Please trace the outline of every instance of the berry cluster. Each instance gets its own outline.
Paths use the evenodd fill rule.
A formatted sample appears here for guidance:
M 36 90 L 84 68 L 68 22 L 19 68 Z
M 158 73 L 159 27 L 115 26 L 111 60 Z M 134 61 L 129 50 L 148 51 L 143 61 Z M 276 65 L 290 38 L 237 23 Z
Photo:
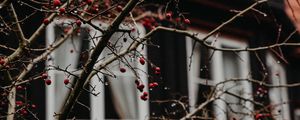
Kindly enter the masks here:
M 17 108 L 18 108 L 20 109 L 16 111 L 19 112 L 21 116 L 27 116 L 28 114 L 28 110 L 32 110 L 37 108 L 38 107 L 34 104 L 28 104 L 24 103 L 21 101 L 16 101 L 15 103 Z
M 0 58 L 0 65 L 4 66 L 3 65 L 5 64 L 5 60 L 2 58 Z
M 261 87 L 259 87 L 256 92 L 255 95 L 257 98 L 265 98 L 267 94 L 268 91 L 265 89 Z
M 48 74 L 47 73 L 43 73 L 41 76 L 42 79 L 44 79 L 46 85 L 51 85 L 52 81 L 49 79 L 48 78 Z
M 255 119 L 258 120 L 273 120 L 272 116 L 270 116 L 272 115 L 268 113 L 262 114 L 263 113 L 259 113 L 255 115 Z

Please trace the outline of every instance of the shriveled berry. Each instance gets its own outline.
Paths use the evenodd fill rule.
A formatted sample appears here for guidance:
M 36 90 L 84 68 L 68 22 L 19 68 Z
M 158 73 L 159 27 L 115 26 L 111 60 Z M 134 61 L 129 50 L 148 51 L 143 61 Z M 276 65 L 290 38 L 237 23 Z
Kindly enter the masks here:
M 135 83 L 137 86 L 140 85 L 140 81 L 139 80 L 135 80 Z
M 127 42 L 127 38 L 123 38 L 123 41 L 126 42 Z
M 122 67 L 120 68 L 120 72 L 125 73 L 126 71 L 126 69 Z

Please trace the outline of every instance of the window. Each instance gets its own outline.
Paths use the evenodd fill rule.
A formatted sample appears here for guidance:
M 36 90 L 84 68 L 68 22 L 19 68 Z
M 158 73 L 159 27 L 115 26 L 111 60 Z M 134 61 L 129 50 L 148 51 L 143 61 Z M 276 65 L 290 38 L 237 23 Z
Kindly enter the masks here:
M 113 107 L 118 109 L 114 109 L 117 114 L 117 117 L 124 119 L 145 119 L 149 113 L 148 101 L 143 101 L 139 99 L 140 93 L 135 88 L 134 84 L 135 76 L 130 72 L 128 67 L 128 72 L 124 73 L 119 73 L 119 67 L 122 66 L 126 67 L 123 63 L 116 61 L 110 65 L 110 72 L 114 73 L 115 78 L 108 75 L 99 74 L 94 76 L 91 81 L 91 86 L 94 87 L 89 89 L 94 93 L 100 93 L 96 96 L 89 93 L 83 96 L 83 100 L 79 100 L 80 104 L 85 104 L 77 106 L 85 107 L 81 117 L 77 117 L 79 113 L 75 110 L 73 110 L 76 114 L 76 118 L 97 120 L 109 118 L 105 111 L 107 111 L 107 107 L 108 103 L 112 103 Z M 98 37 L 91 42 L 91 37 L 100 36 L 101 34 L 88 25 L 82 25 L 80 34 L 75 35 L 70 38 L 48 57 L 52 60 L 47 61 L 47 66 L 58 66 L 64 70 L 67 66 L 69 71 L 73 71 L 79 69 L 80 65 L 78 64 L 83 64 L 88 56 L 85 51 L 93 47 L 99 41 Z M 63 80 L 68 76 L 66 73 L 54 70 L 49 70 L 48 73 L 53 81 L 52 85 L 46 86 L 46 119 L 49 120 L 53 119 L 53 114 L 59 112 L 69 90 L 63 83 Z M 46 35 L 47 41 L 47 45 L 50 45 L 59 35 L 63 30 L 62 29 L 67 26 L 62 25 L 62 21 L 66 21 L 70 22 L 75 20 L 60 20 L 64 18 L 60 18 L 47 26 Z M 132 40 L 128 35 L 117 33 L 115 33 L 110 42 L 120 46 L 122 46 L 117 49 L 122 50 L 129 46 Z M 144 83 L 148 83 L 146 74 L 143 72 L 147 72 L 147 66 L 138 64 L 136 60 L 132 60 L 128 56 L 123 59 L 127 59 L 135 67 L 139 69 L 137 71 Z M 99 57 L 99 62 L 105 60 L 114 55 L 107 47 Z M 146 33 L 144 29 L 141 25 L 137 25 L 137 32 L 132 36 L 141 37 Z M 140 48 L 137 50 L 142 54 L 146 56 L 146 48 Z M 101 23 L 101 27 L 107 27 L 107 25 Z M 122 37 L 128 39 L 127 42 L 123 41 Z M 109 93 L 112 98 L 105 98 Z M 99 25 L 101 22 L 94 22 L 95 25 Z M 79 71 L 73 73 L 78 74 L 81 72 Z M 126 26 L 121 26 L 122 28 L 126 28 Z M 105 73 L 109 71 L 101 71 Z M 122 42 L 118 41 L 122 39 Z
M 198 100 L 202 101 L 206 99 L 205 94 L 207 95 L 210 91 L 210 89 L 218 83 L 234 78 L 249 78 L 250 72 L 250 65 L 248 52 L 227 52 L 208 50 L 204 47 L 196 44 L 195 48 L 193 52 L 192 50 L 193 44 L 193 40 L 187 36 L 187 55 L 188 67 L 190 66 L 188 73 L 188 85 L 189 91 L 190 111 L 194 110 L 196 106 L 200 104 Z M 235 118 L 238 119 L 251 119 L 251 116 L 245 116 L 237 114 L 239 112 L 247 113 L 251 114 L 252 109 L 253 111 L 253 106 L 250 102 L 241 100 L 229 94 L 221 95 L 221 99 L 215 100 L 213 104 L 207 109 L 211 111 L 210 117 L 214 117 L 218 120 L 231 119 Z M 244 81 L 233 82 L 231 81 L 217 87 L 221 91 L 228 91 L 229 93 L 243 97 L 247 99 L 252 99 L 252 86 L 250 82 Z M 243 48 L 247 47 L 247 44 L 241 41 L 232 38 L 222 37 L 212 37 L 206 41 L 218 48 Z M 198 38 L 203 38 L 206 34 L 198 34 Z M 189 58 L 192 53 L 194 52 L 191 61 Z M 223 101 L 227 101 L 226 103 Z
M 286 87 L 273 87 L 275 88 L 270 88 L 269 91 L 270 104 L 273 106 L 271 110 L 272 112 L 273 117 L 277 120 L 289 120 L 290 118 L 290 112 L 288 96 L 288 91 Z M 267 53 L 266 58 L 267 68 L 268 66 L 269 71 L 269 75 L 270 83 L 275 86 L 287 84 L 286 75 L 285 70 L 282 64 L 280 64 L 280 61 L 276 60 L 276 59 L 271 53 Z M 294 114 L 297 115 L 297 114 L 298 113 Z

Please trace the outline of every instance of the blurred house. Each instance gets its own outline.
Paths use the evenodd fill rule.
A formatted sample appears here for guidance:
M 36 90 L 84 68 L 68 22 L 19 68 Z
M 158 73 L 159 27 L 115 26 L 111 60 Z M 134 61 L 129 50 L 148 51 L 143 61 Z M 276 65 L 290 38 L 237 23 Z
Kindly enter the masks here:
M 161 75 L 158 76 L 154 74 L 150 65 L 140 65 L 137 60 L 132 60 L 128 58 L 132 65 L 140 69 L 141 79 L 146 86 L 145 91 L 150 91 L 150 100 L 146 101 L 142 101 L 139 97 L 141 93 L 137 91 L 134 82 L 135 76 L 130 72 L 122 73 L 117 70 L 121 66 L 125 66 L 117 62 L 112 64 L 110 71 L 116 76 L 111 76 L 100 74 L 94 77 L 91 84 L 91 88 L 87 88 L 87 91 L 91 90 L 95 90 L 92 94 L 88 92 L 83 93 L 71 115 L 75 115 L 78 119 L 143 119 L 156 118 L 164 116 L 171 119 L 177 119 L 185 115 L 185 111 L 192 111 L 196 109 L 198 105 L 204 102 L 207 98 L 208 94 L 217 83 L 234 78 L 249 78 L 257 80 L 263 80 L 272 85 L 277 85 L 298 82 L 300 70 L 300 52 L 298 47 L 290 47 L 284 46 L 280 48 L 275 48 L 271 50 L 263 50 L 255 52 L 226 52 L 210 50 L 194 42 L 191 38 L 168 32 L 160 32 L 153 37 L 153 46 L 149 46 L 143 49 L 139 47 L 139 51 L 145 55 L 153 63 L 161 68 Z M 207 42 L 219 48 L 251 48 L 269 45 L 284 41 L 295 29 L 289 18 L 286 15 L 284 2 L 281 0 L 270 0 L 267 2 L 259 5 L 220 30 L 220 31 L 208 39 Z M 230 82 L 222 87 L 231 88 L 230 92 L 243 97 L 260 102 L 267 106 L 267 110 L 261 111 L 256 113 L 271 114 L 275 120 L 300 120 L 300 106 L 299 102 L 300 98 L 297 94 L 299 87 L 291 88 L 278 87 L 274 88 L 267 88 L 260 85 L 244 81 L 245 82 Z M 187 26 L 187 30 L 198 33 L 197 37 L 202 38 L 209 32 L 228 19 L 249 6 L 256 1 L 226 0 L 187 0 L 179 2 L 179 6 L 185 16 L 191 20 L 191 24 Z M 63 72 L 49 70 L 48 73 L 53 80 L 53 84 L 49 86 L 43 86 L 41 89 L 40 83 L 34 83 L 31 85 L 38 86 L 30 90 L 30 97 L 38 99 L 33 101 L 40 106 L 37 111 L 44 111 L 36 116 L 43 119 L 44 117 L 49 120 L 53 119 L 53 114 L 58 112 L 62 105 L 69 88 L 64 85 L 63 80 L 68 76 Z M 82 32 L 70 40 L 57 50 L 50 56 L 51 60 L 46 61 L 46 65 L 59 65 L 60 68 L 67 68 L 72 71 L 79 67 L 86 59 L 87 55 L 85 51 L 91 48 L 93 43 L 87 41 L 90 36 L 85 32 L 90 32 L 90 35 L 100 35 L 93 30 L 85 31 L 85 29 L 90 27 L 82 25 Z M 198 113 L 199 119 L 215 118 L 219 120 L 246 119 L 254 119 L 255 117 L 251 111 L 261 109 L 261 106 L 253 105 L 252 103 L 242 101 L 231 95 L 225 95 L 221 98 L 227 101 L 238 104 L 232 107 L 220 100 L 215 101 Z M 48 26 L 45 34 L 46 44 L 52 43 L 55 38 L 59 37 L 62 30 L 56 27 L 58 20 Z M 137 29 L 140 32 L 135 36 L 144 36 L 149 29 L 139 25 Z M 149 90 L 147 84 L 154 81 L 160 84 L 157 88 Z M 116 34 L 111 40 L 117 40 L 121 37 L 127 38 L 129 43 L 131 39 L 127 35 Z M 291 37 L 290 42 L 296 42 L 300 35 L 296 34 Z M 164 20 L 161 25 L 168 26 L 173 26 L 174 24 Z M 99 59 L 111 56 L 107 50 Z M 171 100 L 177 100 L 185 104 L 183 106 Z M 245 115 L 237 114 L 236 112 L 248 113 L 252 115 Z M 262 95 L 257 94 L 262 90 L 267 92 Z M 152 77 L 147 77 L 144 72 L 149 73 Z M 164 101 L 170 102 L 160 102 L 157 100 Z M 123 46 L 128 46 L 125 42 Z

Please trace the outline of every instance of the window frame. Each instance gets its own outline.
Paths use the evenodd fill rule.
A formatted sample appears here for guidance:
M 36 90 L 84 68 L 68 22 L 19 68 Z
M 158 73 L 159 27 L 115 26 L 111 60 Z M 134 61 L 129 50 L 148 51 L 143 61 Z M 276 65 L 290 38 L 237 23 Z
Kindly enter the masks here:
M 273 106 L 274 104 L 274 108 L 271 109 L 272 115 L 277 115 L 273 117 L 277 120 L 281 120 L 284 119 L 289 120 L 291 119 L 290 112 L 289 104 L 288 89 L 285 87 L 275 87 L 269 89 L 269 93 L 268 95 L 270 100 L 270 104 Z M 270 70 L 268 75 L 269 75 L 270 84 L 277 86 L 279 85 L 283 85 L 287 84 L 287 80 L 285 68 L 284 68 L 283 64 L 279 61 L 277 59 L 274 55 L 269 52 L 267 52 L 266 57 L 266 64 L 268 69 Z
M 190 111 L 192 111 L 195 109 L 197 94 L 198 96 L 198 86 L 196 85 L 200 84 L 205 83 L 209 86 L 215 86 L 217 82 L 218 83 L 224 81 L 225 81 L 224 74 L 223 69 L 224 71 L 223 60 L 223 52 L 221 51 L 213 51 L 213 55 L 211 61 L 211 80 L 207 80 L 195 77 L 193 74 L 201 73 L 199 68 L 190 68 L 190 71 L 187 70 L 188 78 L 189 95 Z M 218 36 L 213 36 L 206 40 L 207 43 L 211 43 L 213 45 L 218 48 L 221 48 L 225 46 L 231 48 L 248 48 L 248 43 L 244 42 L 245 40 L 238 38 L 232 38 L 225 36 L 225 37 L 216 35 Z M 245 51 L 237 53 L 244 61 L 239 67 L 241 71 L 240 76 L 242 78 L 249 78 L 250 68 L 250 60 L 249 53 Z M 226 120 L 227 118 L 227 112 L 223 112 L 226 111 L 226 104 L 221 100 L 215 100 L 214 103 L 214 113 L 217 120 Z M 187 66 L 189 70 L 190 58 L 190 56 L 192 51 L 193 41 L 190 37 L 186 37 L 187 53 Z M 250 94 L 243 94 L 243 97 L 253 100 L 252 92 L 252 84 L 246 81 L 241 81 L 242 84 L 245 85 L 246 89 L 245 92 Z M 190 65 L 194 67 L 196 66 L 200 66 L 201 61 L 200 57 L 201 56 L 196 53 L 201 54 L 201 52 L 194 52 L 192 60 L 192 64 L 197 61 L 199 65 Z M 197 31 L 197 38 L 203 38 L 206 36 L 205 32 Z M 248 102 L 246 102 L 245 106 L 247 106 L 250 110 L 254 110 L 254 107 L 252 103 Z M 246 116 L 245 119 L 253 119 L 253 117 L 251 116 Z M 221 98 L 225 98 L 225 95 L 222 95 Z M 195 54 L 197 58 L 195 60 Z M 222 89 L 222 86 L 218 87 Z M 201 81 L 199 82 L 194 82 L 196 81 Z

